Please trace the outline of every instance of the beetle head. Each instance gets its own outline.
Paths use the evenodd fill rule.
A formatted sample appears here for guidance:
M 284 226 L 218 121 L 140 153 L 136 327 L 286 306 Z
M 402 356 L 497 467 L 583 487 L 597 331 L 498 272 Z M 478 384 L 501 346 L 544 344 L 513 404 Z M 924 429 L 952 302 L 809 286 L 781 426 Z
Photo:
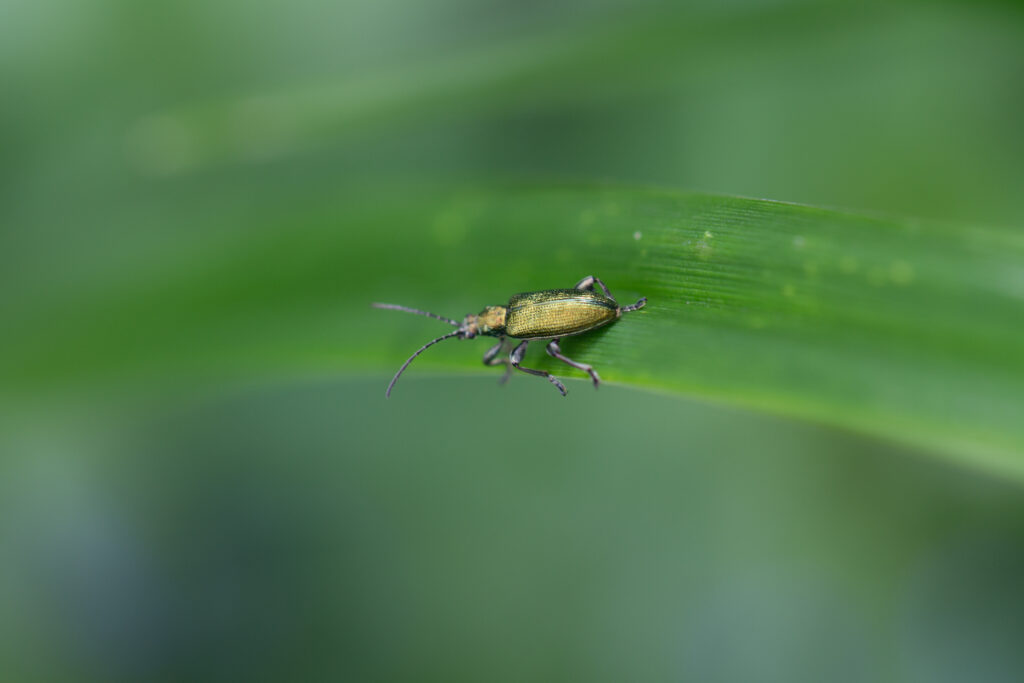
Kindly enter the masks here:
M 464 319 L 458 330 L 460 339 L 471 339 L 480 333 L 478 320 L 478 316 L 470 314 L 467 314 Z

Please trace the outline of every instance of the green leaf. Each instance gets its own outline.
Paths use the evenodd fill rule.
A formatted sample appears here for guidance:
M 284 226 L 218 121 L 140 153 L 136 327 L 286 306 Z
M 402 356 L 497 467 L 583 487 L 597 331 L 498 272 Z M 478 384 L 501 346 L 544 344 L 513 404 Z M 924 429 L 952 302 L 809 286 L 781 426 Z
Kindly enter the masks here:
M 645 295 L 649 306 L 602 330 L 561 343 L 567 356 L 594 365 L 607 383 L 713 400 L 848 428 L 931 449 L 973 466 L 1024 478 L 1024 240 L 1018 231 L 865 217 L 777 202 L 618 187 L 566 186 L 446 190 L 431 188 L 351 192 L 318 206 L 287 204 L 236 219 L 247 228 L 194 242 L 191 247 L 141 259 L 146 268 L 108 265 L 105 286 L 76 292 L 73 279 L 62 285 L 50 311 L 41 303 L 22 312 L 37 324 L 15 325 L 3 344 L 7 395 L 66 387 L 136 386 L 151 391 L 187 390 L 299 374 L 379 374 L 381 401 L 387 378 L 414 349 L 448 329 L 437 321 L 369 307 L 372 300 L 399 303 L 458 318 L 517 292 L 570 286 L 586 274 L 599 275 L 623 304 Z M 480 364 L 488 340 L 471 344 L 445 342 L 415 360 L 391 399 L 402 401 L 402 384 L 440 371 L 499 376 L 501 371 Z M 584 375 L 548 358 L 535 343 L 526 363 L 570 379 Z M 523 375 L 512 381 L 534 382 L 538 392 L 554 391 L 546 382 Z M 572 380 L 568 401 L 590 384 Z

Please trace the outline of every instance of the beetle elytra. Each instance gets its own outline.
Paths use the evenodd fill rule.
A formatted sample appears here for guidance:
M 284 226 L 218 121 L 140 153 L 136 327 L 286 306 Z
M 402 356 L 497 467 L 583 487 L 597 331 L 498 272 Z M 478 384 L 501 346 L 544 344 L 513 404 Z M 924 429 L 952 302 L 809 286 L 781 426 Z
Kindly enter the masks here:
M 563 355 L 559 346 L 560 338 L 581 334 L 617 320 L 622 314 L 643 308 L 647 300 L 645 296 L 633 304 L 621 308 L 601 279 L 587 275 L 571 289 L 554 289 L 513 295 L 506 306 L 487 306 L 477 315 L 467 315 L 462 322 L 432 313 L 394 304 L 374 303 L 373 307 L 402 311 L 432 317 L 458 328 L 423 345 L 406 360 L 388 385 L 386 392 L 388 398 L 398 379 L 413 360 L 430 346 L 449 338 L 471 339 L 478 335 L 498 336 L 499 342 L 485 353 L 483 361 L 486 366 L 506 364 L 506 371 L 501 381 L 506 381 L 513 368 L 529 374 L 546 377 L 564 397 L 568 393 L 561 381 L 547 371 L 523 367 L 521 363 L 530 340 L 549 340 L 546 349 L 549 355 L 573 367 L 588 373 L 596 389 L 601 381 L 597 373 L 590 365 L 574 361 Z M 510 338 L 522 341 L 509 351 L 508 342 Z M 594 284 L 600 285 L 603 295 L 594 291 Z

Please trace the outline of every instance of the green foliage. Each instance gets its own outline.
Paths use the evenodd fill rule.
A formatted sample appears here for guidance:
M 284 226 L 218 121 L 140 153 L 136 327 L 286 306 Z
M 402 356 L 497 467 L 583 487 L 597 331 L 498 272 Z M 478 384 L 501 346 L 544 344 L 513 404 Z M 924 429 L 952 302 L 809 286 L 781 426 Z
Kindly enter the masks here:
M 172 3 L 15 1 L 0 30 L 0 354 L 0 667 L 10 680 L 204 680 L 208 678 L 415 680 L 1015 681 L 1020 678 L 1024 446 L 1024 97 L 1024 16 L 1017 2 L 560 0 L 556 2 L 180 0 Z M 608 384 L 599 390 L 533 345 L 526 363 L 555 371 L 571 390 L 565 400 L 543 380 L 518 374 L 503 388 L 479 360 L 491 340 L 439 344 L 418 358 L 386 402 L 386 381 L 411 351 L 447 329 L 439 322 L 369 307 L 387 300 L 457 317 L 525 290 L 567 286 L 588 273 L 601 276 L 623 303 L 647 295 L 647 309 L 562 346 L 571 357 L 594 363 Z

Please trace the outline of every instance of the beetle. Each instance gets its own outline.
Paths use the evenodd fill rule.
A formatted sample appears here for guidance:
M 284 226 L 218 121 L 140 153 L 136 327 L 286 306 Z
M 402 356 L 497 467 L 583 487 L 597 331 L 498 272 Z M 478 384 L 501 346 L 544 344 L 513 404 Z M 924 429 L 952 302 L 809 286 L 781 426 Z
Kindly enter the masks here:
M 394 376 L 386 389 L 386 398 L 404 371 L 417 356 L 432 345 L 450 338 L 471 339 L 479 335 L 499 337 L 499 342 L 484 354 L 483 363 L 488 366 L 506 364 L 506 371 L 500 382 L 506 381 L 513 368 L 528 374 L 546 377 L 564 397 L 568 393 L 561 381 L 549 372 L 521 366 L 529 341 L 549 340 L 546 349 L 549 355 L 573 367 L 588 373 L 597 389 L 601 379 L 592 366 L 574 361 L 562 354 L 559 343 L 563 337 L 578 335 L 605 325 L 645 306 L 647 298 L 643 297 L 633 304 L 621 307 L 600 279 L 593 276 L 586 276 L 571 289 L 554 289 L 513 295 L 506 306 L 486 306 L 479 314 L 466 316 L 462 322 L 432 313 L 394 304 L 372 303 L 373 307 L 407 312 L 422 315 L 446 322 L 458 329 L 426 343 L 409 357 Z M 504 358 L 509 338 L 521 340 Z M 603 295 L 594 291 L 595 284 L 601 288 Z

